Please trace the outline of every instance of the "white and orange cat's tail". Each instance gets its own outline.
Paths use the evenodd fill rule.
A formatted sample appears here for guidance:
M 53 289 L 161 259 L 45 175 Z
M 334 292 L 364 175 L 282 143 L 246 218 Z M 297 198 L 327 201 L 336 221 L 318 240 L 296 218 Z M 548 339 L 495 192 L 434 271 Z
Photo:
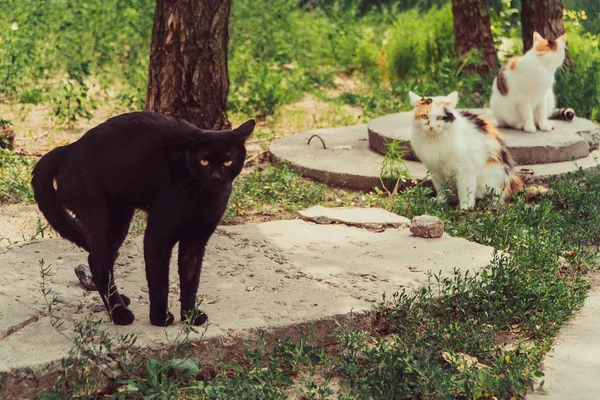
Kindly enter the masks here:
M 510 177 L 508 182 L 505 186 L 503 190 L 503 196 L 505 200 L 515 195 L 523 189 L 524 183 L 521 178 L 517 175 L 513 173 Z

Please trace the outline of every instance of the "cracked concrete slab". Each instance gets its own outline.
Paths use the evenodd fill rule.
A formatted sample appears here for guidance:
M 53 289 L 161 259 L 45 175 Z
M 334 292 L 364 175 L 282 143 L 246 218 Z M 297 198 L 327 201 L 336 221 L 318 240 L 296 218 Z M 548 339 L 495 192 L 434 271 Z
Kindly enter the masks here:
M 321 224 L 341 223 L 346 225 L 362 227 L 370 229 L 382 229 L 388 227 L 396 228 L 409 226 L 411 222 L 408 218 L 400 216 L 380 208 L 344 207 L 325 207 L 318 205 L 298 212 L 303 219 Z
M 223 337 L 233 332 L 282 327 L 368 310 L 379 300 L 384 292 L 390 295 L 403 289 L 413 290 L 427 281 L 431 273 L 451 274 L 454 268 L 475 271 L 487 267 L 494 249 L 446 235 L 438 239 L 414 238 L 406 228 L 378 232 L 342 225 L 321 225 L 299 220 L 246 225 L 220 227 L 208 244 L 199 293 L 210 323 L 203 339 Z M 65 323 L 61 329 L 68 337 L 72 335 L 73 324 L 91 315 L 104 316 L 97 293 L 84 291 L 73 272 L 76 265 L 87 262 L 87 254 L 63 239 L 51 239 L 4 248 L 0 255 L 0 263 L 3 271 L 0 281 L 0 373 L 25 368 L 35 369 L 64 357 L 71 347 L 71 343 L 51 327 L 41 290 L 40 259 L 52 267 L 47 284 L 59 301 L 57 315 Z M 142 254 L 142 237 L 127 241 L 121 250 L 115 270 L 118 288 L 131 298 L 136 320 L 131 326 L 116 328 L 106 320 L 102 326 L 109 333 L 137 333 L 139 346 L 148 348 L 166 346 L 181 332 L 179 323 L 168 329 L 150 326 L 148 316 L 148 297 Z M 178 316 L 178 285 L 174 253 L 171 265 L 170 301 L 172 310 Z

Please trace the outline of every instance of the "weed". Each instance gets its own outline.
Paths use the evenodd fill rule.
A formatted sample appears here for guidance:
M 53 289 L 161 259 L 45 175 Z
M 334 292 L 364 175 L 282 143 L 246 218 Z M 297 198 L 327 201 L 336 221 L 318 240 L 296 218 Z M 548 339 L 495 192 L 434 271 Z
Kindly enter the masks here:
M 31 203 L 34 201 L 32 189 L 30 183 L 31 172 L 36 162 L 34 159 L 19 156 L 9 151 L 0 149 L 0 203 Z
M 407 146 L 402 146 L 398 140 L 395 139 L 386 145 L 387 149 L 382 162 L 380 177 L 381 182 L 386 191 L 391 195 L 397 194 L 400 186 L 400 183 L 405 181 L 409 174 L 408 168 L 404 159 L 404 157 L 411 151 Z

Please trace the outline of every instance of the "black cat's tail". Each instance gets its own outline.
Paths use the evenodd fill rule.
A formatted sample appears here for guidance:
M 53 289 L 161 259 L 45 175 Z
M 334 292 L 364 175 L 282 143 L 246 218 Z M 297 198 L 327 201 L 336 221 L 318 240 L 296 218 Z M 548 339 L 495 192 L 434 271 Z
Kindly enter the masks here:
M 61 236 L 89 252 L 89 247 L 78 223 L 67 211 L 58 199 L 56 191 L 54 187 L 54 180 L 63 161 L 67 154 L 67 147 L 63 146 L 53 150 L 41 158 L 33 170 L 31 183 L 34 191 L 34 197 L 40 210 L 50 224 Z

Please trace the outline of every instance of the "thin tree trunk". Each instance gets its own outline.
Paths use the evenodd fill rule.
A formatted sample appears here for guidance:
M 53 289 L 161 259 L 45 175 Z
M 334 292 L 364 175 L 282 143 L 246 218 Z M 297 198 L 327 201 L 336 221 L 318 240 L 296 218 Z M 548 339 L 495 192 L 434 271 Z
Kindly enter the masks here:
M 487 0 L 452 0 L 452 8 L 454 19 L 454 33 L 456 50 L 459 57 L 463 57 L 473 49 L 479 49 L 482 51 L 484 64 L 479 66 L 477 70 L 481 72 L 492 71 L 496 69 L 498 65 L 498 61 L 491 29 L 491 25 L 488 5 Z
M 563 13 L 564 5 L 562 0 L 522 0 L 521 12 L 522 34 L 523 43 L 525 52 L 531 48 L 533 44 L 533 33 L 536 31 L 542 35 L 546 40 L 554 40 L 565 33 L 565 29 L 563 19 Z
M 229 19 L 231 7 L 231 0 L 157 0 L 152 37 L 148 86 L 145 110 L 158 112 L 184 119 L 203 129 L 229 129 L 231 125 L 226 115 L 227 97 L 229 86 L 228 65 Z

